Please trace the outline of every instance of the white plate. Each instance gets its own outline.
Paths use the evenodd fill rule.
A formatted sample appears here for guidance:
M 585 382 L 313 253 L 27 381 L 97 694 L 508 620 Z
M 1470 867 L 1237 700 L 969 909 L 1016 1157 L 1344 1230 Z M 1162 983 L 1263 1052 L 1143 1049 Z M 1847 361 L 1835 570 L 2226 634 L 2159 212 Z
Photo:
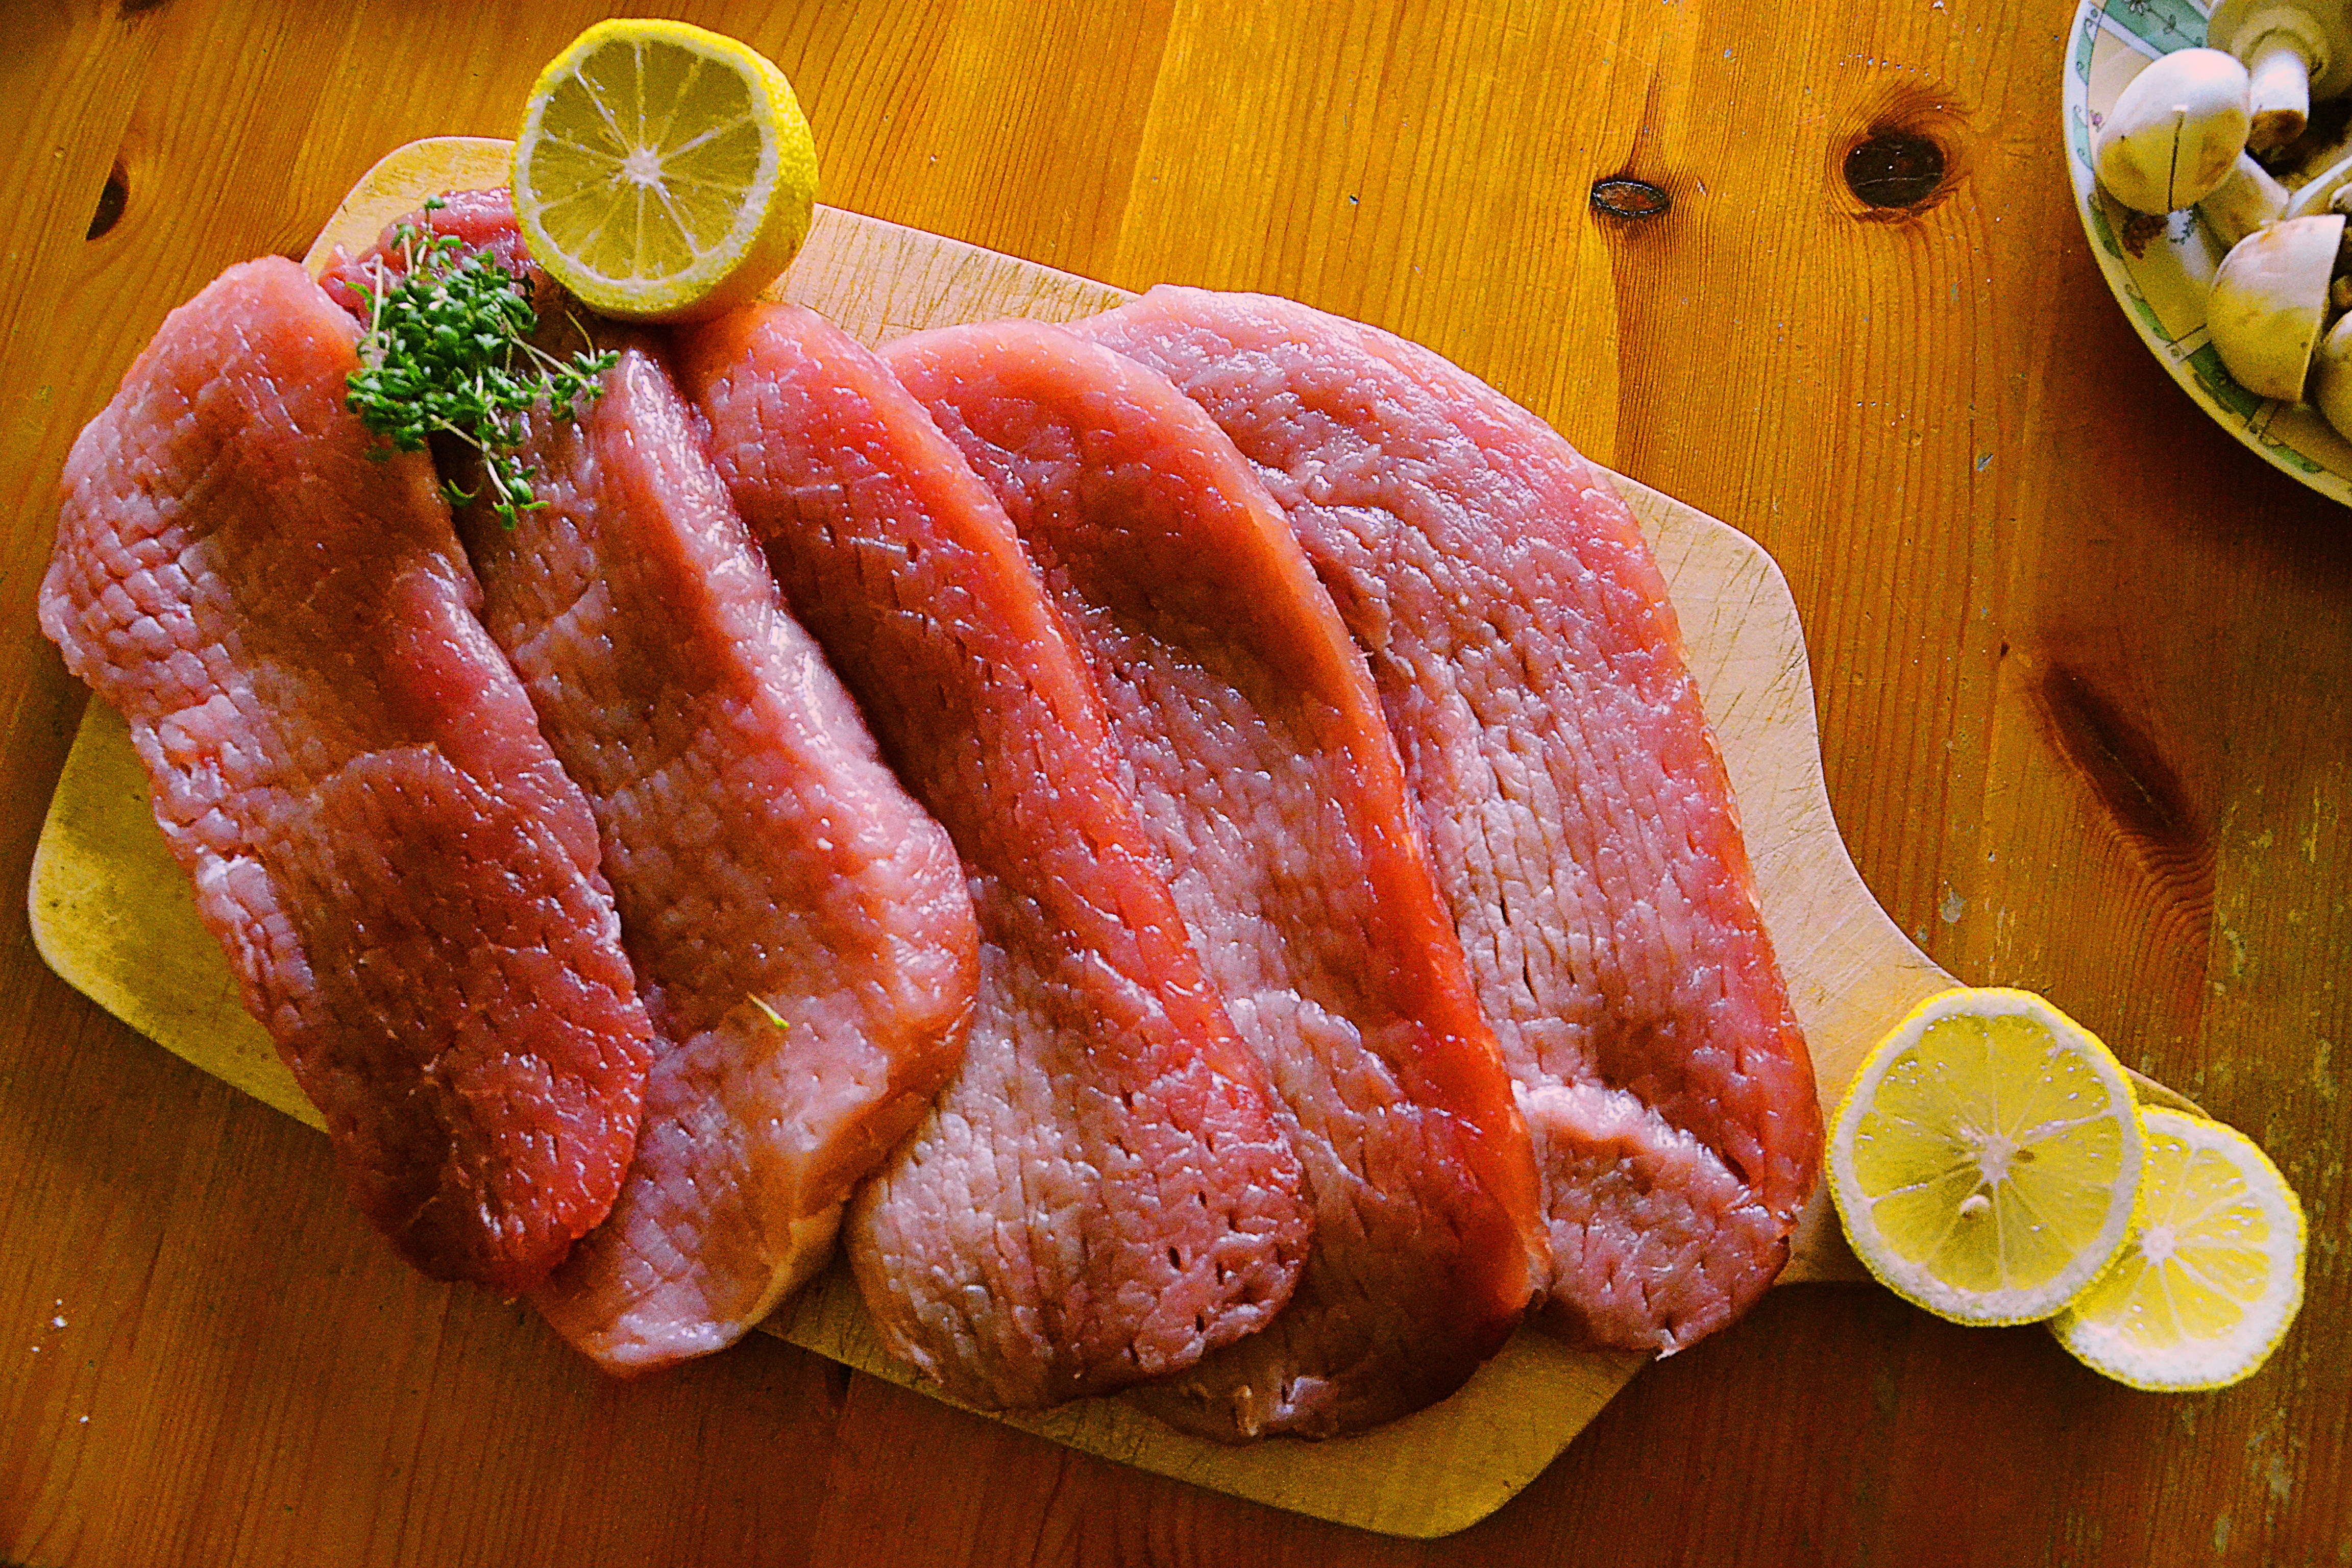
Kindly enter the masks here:
M 2076 206 L 2103 273 L 2137 333 L 2193 400 L 2226 429 L 2273 465 L 2328 497 L 2352 506 L 2352 448 L 2311 407 L 2263 399 L 2242 388 L 2221 365 L 2204 328 L 2206 295 L 2222 251 L 2193 213 L 2175 213 L 2136 257 L 2123 244 L 2124 226 L 2135 216 L 2095 186 L 2090 151 L 2093 135 L 2125 85 L 2151 59 L 2176 49 L 2204 44 L 2206 0 L 2080 0 L 2062 73 L 2067 158 Z

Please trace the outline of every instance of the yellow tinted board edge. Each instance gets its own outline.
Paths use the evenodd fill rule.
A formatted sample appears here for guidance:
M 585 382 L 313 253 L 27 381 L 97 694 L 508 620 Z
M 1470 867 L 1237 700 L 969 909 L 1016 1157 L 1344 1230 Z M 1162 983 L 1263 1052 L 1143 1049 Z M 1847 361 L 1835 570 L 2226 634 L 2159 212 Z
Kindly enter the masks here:
M 1433 1408 L 1360 1436 L 1313 1444 L 1279 1440 L 1235 1449 L 1192 1438 L 1116 1400 L 1091 1400 L 1041 1414 L 992 1418 L 1099 1457 L 1278 1508 L 1387 1534 L 1433 1539 L 1473 1524 L 1525 1489 L 1640 1367 L 1644 1356 L 1576 1352 L 1536 1331 L 1524 1331 L 1460 1393 Z M 93 699 L 60 778 L 36 855 L 30 910 L 37 948 L 53 970 L 110 1013 L 205 1072 L 316 1128 L 322 1125 L 259 1025 L 245 1013 L 224 954 L 197 915 L 189 881 L 165 846 L 151 815 L 148 781 L 121 718 Z M 803 1348 L 936 1397 L 939 1393 L 880 1349 L 846 1269 L 835 1266 L 763 1326 Z
M 36 851 L 28 910 L 37 947 L 50 968 L 114 1016 L 201 1069 L 316 1129 L 324 1121 L 297 1086 L 264 1028 L 245 1011 L 225 956 L 197 915 L 188 879 L 164 845 L 152 814 L 148 779 L 120 716 L 93 697 L 66 763 Z
M 1768 912 L 1816 1058 L 1834 1088 L 1895 1015 L 1949 983 L 1871 903 L 1827 815 L 1800 626 L 1785 585 L 1759 546 L 1723 524 L 1629 482 L 1623 485 L 1666 570 L 1703 685 L 1727 648 L 1735 654 L 1706 698 L 1711 718 L 1740 783 Z M 1358 1437 L 1311 1445 L 1283 1440 L 1234 1450 L 1181 1436 L 1118 1401 L 1095 1401 L 1006 1422 L 1085 1451 L 1259 1502 L 1383 1533 L 1431 1539 L 1475 1523 L 1529 1483 L 1634 1373 L 1644 1357 L 1577 1352 L 1525 1331 L 1459 1394 L 1431 1410 Z M 258 1027 L 243 1012 L 218 947 L 196 920 L 187 882 L 165 849 L 146 806 L 146 784 L 119 719 L 93 702 L 45 829 L 33 898 L 36 937 L 53 968 L 105 1008 L 200 1068 L 316 1126 L 317 1120 Z M 923 328 L 1013 314 L 1061 321 L 1130 297 L 1107 286 L 873 218 L 821 208 L 808 247 L 785 279 L 785 291 L 870 343 Z M 501 184 L 505 142 L 440 137 L 395 150 L 359 181 L 308 258 L 314 269 L 338 242 L 356 250 L 431 190 Z M 796 1344 L 937 1397 L 875 1343 L 855 1289 L 839 1270 L 823 1277 L 768 1325 Z

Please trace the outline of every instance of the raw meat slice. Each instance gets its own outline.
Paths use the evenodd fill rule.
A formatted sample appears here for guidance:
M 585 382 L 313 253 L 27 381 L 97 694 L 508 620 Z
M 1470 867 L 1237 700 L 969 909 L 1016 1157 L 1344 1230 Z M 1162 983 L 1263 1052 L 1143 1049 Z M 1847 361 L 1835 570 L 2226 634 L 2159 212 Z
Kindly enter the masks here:
M 715 461 L 798 613 L 852 689 L 898 774 L 943 823 L 965 860 L 983 937 L 982 988 L 963 1067 L 913 1136 L 851 1205 L 849 1254 L 883 1342 L 966 1401 L 995 1406 L 1037 1406 L 1173 1372 L 1263 1323 L 1291 1294 L 1311 1230 L 1292 1153 L 1256 1064 L 1205 978 L 1113 765 L 1098 698 L 1001 508 L 878 360 L 810 311 L 764 306 L 679 334 L 680 381 L 709 419 Z
M 540 736 L 525 692 L 473 615 L 479 596 L 425 458 L 384 451 L 342 405 L 357 329 L 299 267 L 270 258 L 232 268 L 169 319 L 68 459 L 63 512 L 39 612 L 71 668 L 123 713 L 153 783 L 156 818 L 238 975 L 244 997 L 328 1122 L 341 1170 L 361 1208 L 421 1270 L 514 1292 L 534 1288 L 610 1206 L 629 1161 L 639 1121 L 650 1034 L 603 879 L 590 810 Z
M 515 218 L 510 189 L 499 187 L 487 190 L 448 192 L 434 198 L 441 205 L 408 214 L 386 225 L 374 245 L 359 257 L 349 256 L 339 245 L 319 280 L 329 295 L 363 325 L 369 323 L 372 298 L 382 274 L 398 277 L 405 271 L 409 258 L 399 237 L 404 226 L 421 241 L 427 237 L 454 237 L 467 250 L 488 251 L 509 275 L 522 281 L 542 317 L 542 327 L 562 325 L 544 320 L 552 311 L 571 312 L 579 309 L 530 257 Z
M 535 430 L 526 447 L 545 505 L 506 531 L 478 504 L 460 521 L 487 595 L 484 621 L 515 660 L 559 753 L 596 808 L 625 934 L 658 1037 L 635 1164 L 610 1218 L 576 1248 L 536 1302 L 564 1334 L 611 1369 L 652 1367 L 731 1343 L 827 1259 L 846 1196 L 913 1126 L 958 1061 L 977 983 L 977 928 L 954 847 L 882 764 L 851 700 L 795 621 L 705 457 L 668 376 L 639 343 L 628 342 L 578 426 Z
M 1554 1257 L 1548 1316 L 1590 1343 L 1671 1352 L 1732 1320 L 1776 1278 L 1819 1164 L 1820 1115 L 1808 1058 L 1762 924 L 1729 784 L 1685 668 L 1678 626 L 1644 540 L 1605 479 L 1538 419 L 1425 349 L 1282 300 L 1165 288 L 1074 329 L 1170 375 L 1257 465 L 1370 661 L 1454 918 L 1535 1141 Z
M 909 1131 L 956 1062 L 977 979 L 977 932 L 960 863 L 945 834 L 898 786 L 813 640 L 792 618 L 647 338 L 600 322 L 596 340 L 621 357 L 572 423 L 533 413 L 521 447 L 540 503 L 507 525 L 479 500 L 457 520 L 486 596 L 481 618 L 521 675 L 550 742 L 594 809 L 627 949 L 657 1035 L 636 1159 L 610 1217 L 583 1240 L 534 1301 L 561 1332 L 611 1372 L 641 1372 L 731 1344 L 828 1258 L 847 1192 Z M 408 222 L 492 250 L 528 277 L 505 191 L 459 195 Z M 565 355 L 578 345 L 548 298 L 543 346 Z
M 1317 1215 L 1316 1243 L 1293 1299 L 1272 1323 L 1142 1395 L 1166 1419 L 1220 1440 L 1358 1431 L 1434 1402 L 1457 1388 L 1516 1327 L 1548 1259 L 1527 1132 L 1432 873 L 1368 669 L 1277 508 L 1227 438 L 1162 376 L 1052 327 L 1013 321 L 899 339 L 882 356 L 1005 505 L 1104 693 L 1121 774 L 1209 973 L 1280 1093 Z

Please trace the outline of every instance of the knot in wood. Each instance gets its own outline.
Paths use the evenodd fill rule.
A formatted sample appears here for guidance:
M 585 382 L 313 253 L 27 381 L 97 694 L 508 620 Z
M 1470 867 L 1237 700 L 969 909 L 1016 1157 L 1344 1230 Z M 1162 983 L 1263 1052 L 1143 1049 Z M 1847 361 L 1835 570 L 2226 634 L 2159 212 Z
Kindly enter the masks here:
M 1947 161 L 1943 150 L 1935 140 L 1904 129 L 1877 129 L 1848 151 L 1843 164 L 1843 179 L 1853 195 L 1868 205 L 1880 208 L 1906 208 L 1925 203 L 1938 192 L 1946 179 Z
M 1647 220 L 1664 216 L 1673 204 L 1670 193 L 1655 184 L 1622 175 L 1596 180 L 1590 192 L 1592 207 L 1609 216 L 1630 220 Z
M 90 222 L 86 232 L 86 239 L 94 240 L 101 237 L 114 227 L 123 215 L 129 195 L 129 174 L 119 158 L 112 165 L 98 197 Z

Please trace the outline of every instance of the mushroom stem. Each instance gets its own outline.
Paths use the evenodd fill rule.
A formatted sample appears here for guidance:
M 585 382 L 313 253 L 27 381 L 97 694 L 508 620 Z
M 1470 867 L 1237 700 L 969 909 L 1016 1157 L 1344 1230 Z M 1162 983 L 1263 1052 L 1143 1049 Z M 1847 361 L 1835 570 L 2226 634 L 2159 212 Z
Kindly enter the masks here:
M 2199 204 L 2200 213 L 2225 251 L 2249 235 L 2283 216 L 2291 199 L 2291 193 L 2248 155 L 2241 153 L 2221 186 Z
M 2352 152 L 2319 174 L 2295 186 L 2284 216 L 2288 218 L 2316 215 L 2330 209 L 2333 198 L 2352 181 Z
M 2218 0 L 2209 16 L 2206 40 L 2210 47 L 2229 52 L 2249 67 L 2253 78 L 2250 97 L 2252 144 L 2258 152 L 2278 147 L 2304 132 L 2312 103 L 2338 96 L 2352 88 L 2352 7 L 2343 0 Z
M 2307 123 L 2310 106 L 2309 43 L 2296 32 L 2280 31 L 2269 34 L 2246 53 L 2251 64 L 2250 106 L 2252 119 L 2248 145 L 2264 151 L 2283 145 L 2299 136 Z

